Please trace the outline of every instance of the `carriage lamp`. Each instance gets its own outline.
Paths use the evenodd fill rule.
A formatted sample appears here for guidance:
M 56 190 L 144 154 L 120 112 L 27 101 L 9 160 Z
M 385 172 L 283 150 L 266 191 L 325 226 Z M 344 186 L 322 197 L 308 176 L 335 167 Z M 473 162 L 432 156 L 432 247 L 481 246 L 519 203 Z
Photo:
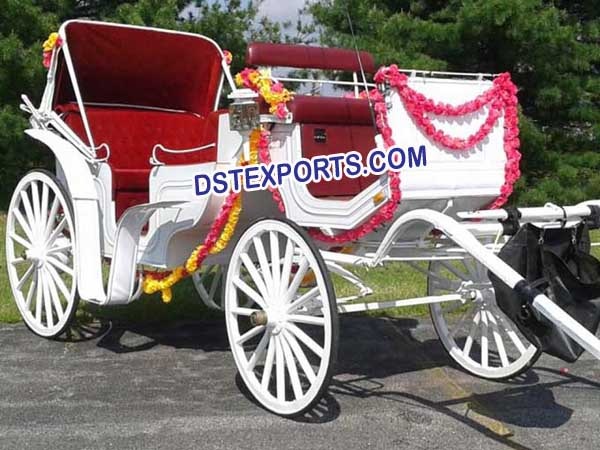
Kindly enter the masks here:
M 256 95 L 253 91 L 245 90 L 239 90 L 231 94 L 229 98 L 233 100 L 229 107 L 230 123 L 230 129 L 237 131 L 251 131 L 259 126 L 259 108 L 258 103 L 255 101 Z

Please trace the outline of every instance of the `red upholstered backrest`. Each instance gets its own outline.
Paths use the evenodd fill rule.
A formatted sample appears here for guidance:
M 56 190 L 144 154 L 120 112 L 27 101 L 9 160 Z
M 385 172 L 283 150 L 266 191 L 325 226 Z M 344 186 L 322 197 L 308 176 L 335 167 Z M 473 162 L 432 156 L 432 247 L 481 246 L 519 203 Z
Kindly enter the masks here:
M 156 143 L 172 149 L 190 149 L 213 143 L 217 144 L 218 116 L 227 111 L 214 111 L 206 120 L 193 113 L 185 113 L 110 107 L 93 107 L 87 106 L 86 113 L 96 146 L 106 142 L 110 149 L 109 163 L 113 178 L 113 195 L 117 204 L 117 218 L 127 207 L 148 201 L 149 174 L 151 169 L 149 160 Z M 174 155 L 163 152 L 156 154 L 160 160 L 168 164 L 197 164 L 216 160 L 216 146 L 199 151 Z M 63 120 L 84 142 L 88 143 L 81 115 L 76 105 L 70 104 L 56 109 L 63 114 Z
M 261 43 L 255 42 L 248 45 L 246 56 L 246 63 L 250 65 L 262 66 L 285 67 L 330 70 L 339 70 L 356 72 L 360 71 L 360 66 L 356 52 L 353 50 L 302 45 Z M 365 73 L 376 73 L 376 68 L 374 58 L 369 52 L 360 51 L 360 57 Z
M 222 76 L 222 52 L 214 42 L 199 35 L 183 34 L 168 31 L 85 21 L 72 21 L 65 25 L 66 46 L 71 55 L 76 76 L 84 102 L 152 107 L 193 112 L 205 117 L 214 109 Z M 67 72 L 64 55 L 60 56 L 57 72 L 57 85 L 54 105 L 60 105 L 75 101 L 71 80 Z

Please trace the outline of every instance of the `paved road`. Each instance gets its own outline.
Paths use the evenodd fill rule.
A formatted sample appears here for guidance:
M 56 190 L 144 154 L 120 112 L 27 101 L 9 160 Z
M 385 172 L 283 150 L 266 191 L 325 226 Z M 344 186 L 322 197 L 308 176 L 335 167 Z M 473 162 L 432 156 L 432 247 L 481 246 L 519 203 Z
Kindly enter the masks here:
M 508 384 L 488 383 L 465 374 L 452 367 L 428 324 L 409 319 L 396 320 L 355 317 L 343 317 L 339 371 L 327 397 L 313 414 L 295 422 L 277 417 L 251 403 L 239 386 L 233 361 L 228 351 L 224 327 L 219 322 L 195 323 L 159 328 L 125 328 L 97 325 L 90 327 L 91 338 L 73 342 L 52 342 L 35 337 L 22 326 L 0 326 L 0 448 L 12 449 L 33 448 L 88 448 L 305 449 L 403 448 L 412 449 L 488 449 L 503 448 L 526 449 L 598 449 L 600 445 L 600 364 L 586 355 L 565 374 L 560 361 L 545 356 L 527 376 Z

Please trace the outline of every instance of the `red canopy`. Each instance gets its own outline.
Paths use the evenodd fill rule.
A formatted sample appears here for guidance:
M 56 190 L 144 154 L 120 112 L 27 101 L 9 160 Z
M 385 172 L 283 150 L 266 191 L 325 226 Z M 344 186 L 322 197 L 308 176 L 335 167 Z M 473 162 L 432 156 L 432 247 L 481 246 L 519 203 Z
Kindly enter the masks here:
M 213 110 L 222 78 L 222 50 L 212 41 L 202 36 L 122 25 L 85 21 L 70 21 L 64 25 L 65 44 L 70 53 L 83 101 L 89 103 L 116 104 L 190 111 L 205 117 Z M 76 101 L 71 81 L 66 66 L 64 52 L 61 52 L 57 72 L 57 83 L 54 99 L 54 106 Z

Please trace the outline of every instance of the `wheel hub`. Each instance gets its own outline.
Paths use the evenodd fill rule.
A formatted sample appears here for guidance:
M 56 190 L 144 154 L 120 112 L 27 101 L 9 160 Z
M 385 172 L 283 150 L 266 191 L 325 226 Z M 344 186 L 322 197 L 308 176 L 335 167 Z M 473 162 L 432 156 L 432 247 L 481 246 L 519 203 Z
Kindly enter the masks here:
M 45 251 L 35 248 L 37 247 L 33 247 L 25 251 L 25 258 L 33 263 L 37 268 L 41 268 L 46 262 L 46 258 L 47 256 Z
M 268 322 L 268 317 L 266 312 L 264 311 L 256 311 L 251 314 L 250 317 L 251 324 L 254 326 L 266 325 Z

